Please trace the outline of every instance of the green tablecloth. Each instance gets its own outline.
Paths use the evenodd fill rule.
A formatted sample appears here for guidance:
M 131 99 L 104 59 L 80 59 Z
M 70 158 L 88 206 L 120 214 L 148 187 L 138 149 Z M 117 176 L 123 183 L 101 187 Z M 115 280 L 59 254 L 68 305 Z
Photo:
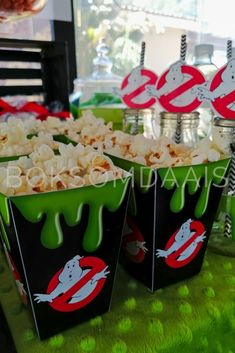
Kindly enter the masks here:
M 27 311 L 21 304 L 6 263 L 2 256 L 0 259 L 0 301 L 3 307 L 18 353 L 48 353 L 52 352 L 75 353 L 153 353 L 157 352 L 192 353 L 196 352 L 227 353 L 235 353 L 235 259 L 218 255 L 208 252 L 201 273 L 195 277 L 152 294 L 143 286 L 131 278 L 119 267 L 117 273 L 112 303 L 110 312 L 86 322 L 43 342 L 38 341 Z

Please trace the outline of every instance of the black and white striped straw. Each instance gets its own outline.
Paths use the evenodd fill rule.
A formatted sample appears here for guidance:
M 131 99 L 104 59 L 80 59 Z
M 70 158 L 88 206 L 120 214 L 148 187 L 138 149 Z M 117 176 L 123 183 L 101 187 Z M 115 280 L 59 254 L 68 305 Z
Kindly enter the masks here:
M 227 43 L 227 61 L 229 61 L 232 57 L 232 40 L 228 40 Z
M 180 55 L 180 59 L 183 61 L 185 61 L 186 57 L 187 46 L 186 39 L 186 35 L 184 34 L 185 35 L 181 35 L 181 40 Z
M 144 41 L 141 43 L 141 47 L 140 62 L 140 66 L 144 66 L 145 56 L 145 52 L 146 44 Z
M 233 128 L 231 133 L 232 137 L 231 139 L 232 141 L 230 145 L 231 150 L 232 154 L 231 161 L 228 178 L 228 195 L 231 196 L 235 196 L 235 128 Z M 225 217 L 224 236 L 228 238 L 231 238 L 232 236 L 232 223 L 231 216 L 228 214 L 226 214 Z
M 226 214 L 225 217 L 224 232 L 224 237 L 229 238 L 233 237 L 232 236 L 232 223 L 231 216 L 228 214 Z
M 233 128 L 232 131 L 232 141 L 230 145 L 231 150 L 232 154 L 231 162 L 230 167 L 229 176 L 228 189 L 229 195 L 234 196 L 235 196 L 235 128 Z
M 177 116 L 176 129 L 174 138 L 174 142 L 177 144 L 180 144 L 182 141 L 182 120 L 180 115 Z

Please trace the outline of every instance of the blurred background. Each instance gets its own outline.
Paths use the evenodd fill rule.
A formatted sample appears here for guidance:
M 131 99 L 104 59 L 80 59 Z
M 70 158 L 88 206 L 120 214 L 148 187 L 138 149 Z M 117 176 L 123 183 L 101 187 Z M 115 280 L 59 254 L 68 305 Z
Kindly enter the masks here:
M 23 20 L 0 24 L 0 37 L 5 38 L 33 39 L 38 40 L 51 40 L 66 37 L 71 37 L 70 32 L 65 30 L 66 26 L 72 26 L 75 33 L 75 41 L 76 65 L 73 61 L 73 75 L 77 77 L 86 77 L 93 71 L 93 60 L 96 55 L 96 46 L 103 37 L 109 48 L 109 56 L 113 63 L 113 72 L 122 77 L 139 62 L 140 41 L 146 40 L 146 66 L 154 70 L 159 74 L 171 63 L 179 58 L 180 34 L 187 33 L 188 50 L 186 59 L 188 63 L 195 63 L 194 46 L 201 43 L 209 43 L 215 45 L 212 59 L 214 64 L 220 68 L 226 61 L 226 40 L 235 38 L 233 9 L 234 5 L 233 0 L 224 0 L 220 2 L 212 0 L 88 0 L 48 0 L 47 4 L 43 11 L 37 15 Z

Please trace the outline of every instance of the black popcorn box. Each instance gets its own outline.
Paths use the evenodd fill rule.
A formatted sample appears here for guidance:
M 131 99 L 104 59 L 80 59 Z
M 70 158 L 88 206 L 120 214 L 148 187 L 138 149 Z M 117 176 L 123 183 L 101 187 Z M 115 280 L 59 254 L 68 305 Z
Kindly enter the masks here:
M 85 186 L 80 188 L 57 191 L 45 193 L 10 197 L 0 194 L 0 223 L 1 235 L 7 259 L 14 275 L 16 283 L 23 301 L 30 308 L 37 333 L 40 339 L 47 338 L 81 322 L 105 312 L 109 310 L 114 279 L 120 247 L 123 228 L 129 194 L 131 176 L 126 173 L 125 177 L 102 184 Z
M 134 174 L 134 183 L 131 192 L 126 225 L 125 226 L 120 257 L 120 262 L 129 273 L 148 287 L 152 291 L 180 281 L 196 274 L 200 271 L 214 219 L 224 185 L 226 181 L 226 175 L 230 160 L 227 159 L 199 165 L 153 169 L 118 157 L 110 156 L 116 165 Z

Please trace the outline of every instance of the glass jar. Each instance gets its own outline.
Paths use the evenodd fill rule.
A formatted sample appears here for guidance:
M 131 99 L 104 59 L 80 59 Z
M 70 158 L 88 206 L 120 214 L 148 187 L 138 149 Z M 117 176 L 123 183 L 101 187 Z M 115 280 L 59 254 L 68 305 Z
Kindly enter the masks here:
M 47 0 L 16 0 L 12 1 L 6 0 L 0 0 L 0 22 L 5 22 L 12 21 L 26 17 L 35 14 L 39 12 L 45 7 Z
M 145 137 L 150 138 L 154 138 L 153 125 L 155 122 L 155 111 L 153 108 L 147 109 L 132 109 L 126 108 L 128 109 L 124 109 L 123 127 L 123 131 L 130 134 L 135 135 L 141 133 L 143 133 Z
M 211 250 L 217 253 L 220 253 L 224 256 L 235 257 L 235 246 L 234 248 L 235 237 L 234 233 L 235 227 L 234 207 L 235 193 L 235 154 L 234 150 L 235 140 L 235 119 L 226 119 L 219 117 L 214 117 L 212 132 L 213 141 L 225 155 L 231 155 L 231 162 L 228 174 L 228 179 L 226 182 L 222 195 L 211 234 L 209 244 Z
M 197 67 L 201 71 L 208 82 L 210 81 L 218 69 L 213 62 L 214 46 L 211 44 L 200 44 L 195 46 L 194 50 L 194 54 L 195 60 L 193 65 Z M 198 130 L 198 133 L 201 138 L 207 136 L 211 136 L 212 120 L 213 122 L 214 113 L 212 109 L 209 101 L 203 101 L 198 110 L 200 114 L 200 122 Z
M 74 81 L 74 89 L 73 98 L 71 96 L 72 104 L 74 100 L 78 100 L 78 104 L 80 108 L 88 108 L 114 106 L 122 104 L 123 106 L 120 96 L 116 94 L 116 90 L 120 89 L 122 78 L 116 75 L 112 72 L 113 62 L 108 56 L 109 48 L 103 37 L 99 42 L 96 48 L 97 56 L 93 60 L 93 72 L 88 77 L 82 78 L 76 78 Z
M 235 120 L 233 119 L 226 119 L 219 117 L 215 117 L 213 122 L 212 133 L 213 140 L 220 149 L 224 154 L 231 154 L 231 151 L 230 144 L 235 142 L 235 141 L 233 141 L 235 137 Z
M 226 119 L 219 117 L 215 117 L 213 122 L 212 133 L 212 137 L 214 142 L 221 151 L 226 155 L 231 155 L 232 151 L 230 145 L 235 143 L 235 120 L 231 119 Z M 218 209 L 213 227 L 213 232 L 217 232 L 222 233 L 227 237 L 231 237 L 231 229 L 232 221 L 228 212 L 230 199 L 229 199 L 228 195 L 234 192 L 234 185 L 230 183 L 231 178 L 230 173 L 231 175 L 231 169 L 235 170 L 234 169 L 234 160 L 231 163 L 228 182 L 226 186 L 223 191 L 220 204 Z
M 199 112 L 185 113 L 178 113 L 160 112 L 160 120 L 161 136 L 165 136 L 168 137 L 177 143 L 183 143 L 189 146 L 194 147 L 198 144 L 198 136 L 199 116 Z

